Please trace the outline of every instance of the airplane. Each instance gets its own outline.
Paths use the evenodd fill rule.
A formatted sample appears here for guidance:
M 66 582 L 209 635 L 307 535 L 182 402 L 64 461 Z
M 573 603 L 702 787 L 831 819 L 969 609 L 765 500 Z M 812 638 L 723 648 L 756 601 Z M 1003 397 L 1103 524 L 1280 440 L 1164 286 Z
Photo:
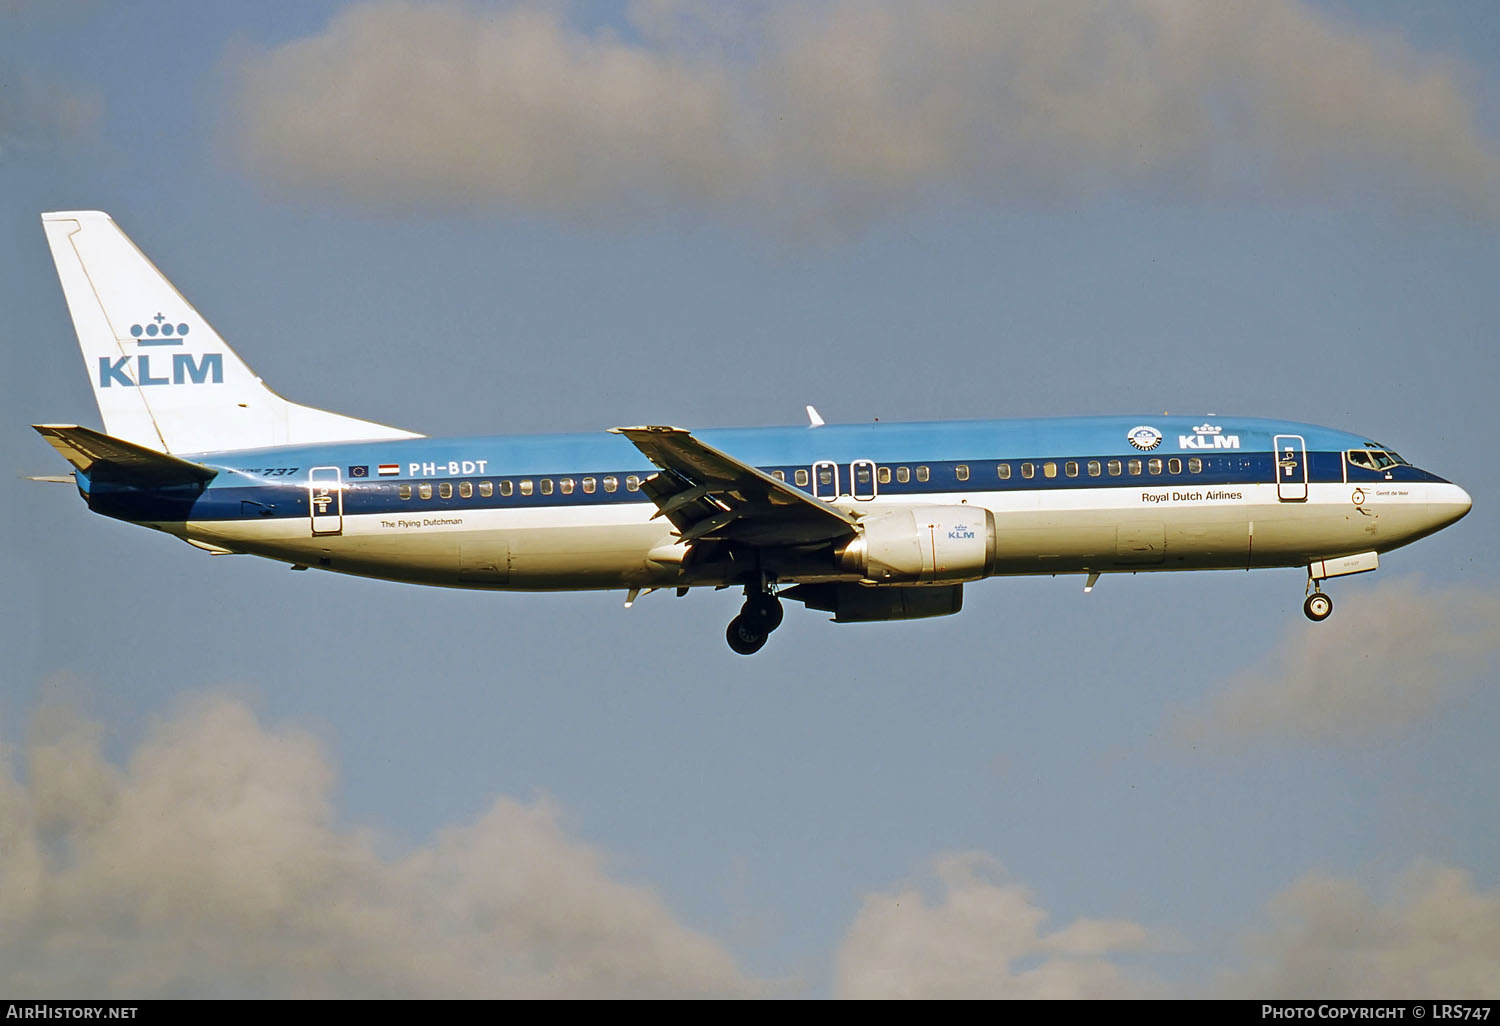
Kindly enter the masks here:
M 417 584 L 488 590 L 625 590 L 625 606 L 658 589 L 742 588 L 746 601 L 725 632 L 734 653 L 754 654 L 783 620 L 783 601 L 796 601 L 841 623 L 914 619 L 959 613 L 965 584 L 996 576 L 1074 574 L 1090 592 L 1104 573 L 1303 567 L 1306 617 L 1321 622 L 1334 608 L 1323 581 L 1378 569 L 1380 555 L 1453 524 L 1472 508 L 1468 493 L 1368 437 L 1309 424 L 1240 417 L 1118 416 L 911 423 L 826 424 L 810 405 L 808 426 L 691 431 L 668 425 L 627 426 L 586 434 L 435 438 L 290 402 L 270 390 L 104 212 L 45 212 L 43 224 L 105 430 L 71 424 L 33 426 L 73 467 L 71 480 L 93 512 L 171 534 L 212 554 L 248 553 L 307 568 Z

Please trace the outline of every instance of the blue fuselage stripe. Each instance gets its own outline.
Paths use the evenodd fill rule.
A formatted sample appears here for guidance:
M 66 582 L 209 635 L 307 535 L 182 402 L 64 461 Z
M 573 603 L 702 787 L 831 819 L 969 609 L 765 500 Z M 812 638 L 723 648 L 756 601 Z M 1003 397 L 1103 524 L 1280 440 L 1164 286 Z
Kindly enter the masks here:
M 1218 487 L 1276 482 L 1276 455 L 1263 451 L 1199 456 L 1135 453 L 1000 460 L 963 460 L 890 463 L 870 461 L 882 477 L 889 470 L 890 481 L 872 485 L 881 498 L 920 501 L 927 495 L 990 492 L 1026 493 L 1109 488 Z M 366 464 L 338 465 L 343 482 L 342 513 L 347 516 L 492 509 L 541 509 L 557 507 L 590 507 L 649 502 L 643 492 L 627 488 L 629 478 L 646 479 L 656 468 L 640 465 L 601 471 L 558 470 L 537 473 L 385 478 L 349 477 L 350 470 Z M 108 516 L 137 521 L 224 521 L 309 516 L 309 466 L 289 465 L 267 468 L 279 472 L 269 479 L 240 472 L 222 475 L 205 490 L 182 489 L 149 491 L 102 483 L 90 495 L 90 507 Z M 1306 453 L 1307 481 L 1359 484 L 1392 481 L 1441 481 L 1437 476 L 1405 464 L 1382 472 L 1345 465 L 1341 451 Z M 812 495 L 814 467 L 808 463 L 761 467 Z M 837 464 L 839 495 L 869 496 L 871 484 L 851 484 L 851 464 Z M 614 492 L 603 490 L 606 478 L 617 482 Z M 817 489 L 825 497 L 835 494 L 831 486 Z M 592 479 L 594 491 L 584 492 L 584 479 Z M 1099 463 L 1099 475 L 1090 475 L 1090 463 Z M 481 494 L 481 483 L 489 483 L 490 496 Z M 1107 472 L 1113 463 L 1119 463 L 1119 475 Z M 1000 466 L 1008 467 L 1009 477 L 1000 478 Z M 498 460 L 486 462 L 486 469 L 497 468 Z

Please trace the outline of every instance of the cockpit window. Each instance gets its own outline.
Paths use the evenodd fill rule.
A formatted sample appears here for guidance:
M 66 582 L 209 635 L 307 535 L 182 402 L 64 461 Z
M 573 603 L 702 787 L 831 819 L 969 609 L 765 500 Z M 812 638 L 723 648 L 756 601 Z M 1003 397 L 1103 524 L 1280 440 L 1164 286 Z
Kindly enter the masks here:
M 1393 466 L 1408 465 L 1407 461 L 1394 452 L 1380 449 L 1370 450 L 1349 450 L 1347 454 L 1348 461 L 1351 465 L 1373 470 L 1383 470 Z

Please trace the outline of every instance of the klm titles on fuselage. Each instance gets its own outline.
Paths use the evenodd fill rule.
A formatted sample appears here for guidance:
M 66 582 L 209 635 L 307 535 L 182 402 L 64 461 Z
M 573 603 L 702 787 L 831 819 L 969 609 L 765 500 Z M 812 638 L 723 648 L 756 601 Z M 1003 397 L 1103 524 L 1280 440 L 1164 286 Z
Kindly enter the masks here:
M 1236 435 L 1227 435 L 1222 433 L 1222 428 L 1216 425 L 1204 424 L 1193 427 L 1193 435 L 1178 435 L 1179 447 L 1185 449 L 1240 449 L 1240 437 Z
M 99 387 L 143 387 L 157 385 L 223 383 L 223 355 L 219 353 L 204 353 L 197 359 L 190 353 L 172 353 L 170 376 L 159 362 L 160 374 L 152 374 L 151 354 L 138 353 L 133 357 L 128 355 L 116 358 L 98 357 Z M 133 324 L 130 330 L 135 342 L 141 347 L 172 347 L 184 345 L 191 326 L 185 323 L 172 324 L 159 312 L 148 324 Z M 134 379 L 126 372 L 133 360 L 135 373 Z

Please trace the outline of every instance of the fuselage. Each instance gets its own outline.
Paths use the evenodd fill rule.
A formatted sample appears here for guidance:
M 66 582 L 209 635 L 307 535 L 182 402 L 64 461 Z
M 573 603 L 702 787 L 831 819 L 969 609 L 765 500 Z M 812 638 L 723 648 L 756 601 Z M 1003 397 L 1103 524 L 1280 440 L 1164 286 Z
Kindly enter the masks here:
M 1410 543 L 1464 516 L 1471 502 L 1462 488 L 1406 462 L 1372 439 L 1315 425 L 1245 418 L 1165 416 L 1011 420 L 708 430 L 694 433 L 704 442 L 860 519 L 901 507 L 974 508 L 975 530 L 988 532 L 984 560 L 967 577 L 1298 566 L 1358 553 L 1379 553 Z M 604 589 L 743 583 L 746 565 L 729 550 L 689 560 L 673 526 L 640 487 L 656 470 L 627 439 L 600 432 L 574 435 L 425 438 L 283 447 L 189 456 L 219 472 L 206 486 L 143 487 L 76 476 L 92 510 L 164 530 L 205 547 L 369 577 L 457 587 L 525 590 Z M 869 581 L 835 545 L 758 550 L 756 571 L 782 583 Z
M 430 585 L 497 590 L 625 589 L 627 607 L 643 589 L 738 586 L 746 601 L 725 632 L 738 654 L 757 652 L 782 621 L 785 600 L 831 613 L 838 623 L 917 619 L 959 612 L 965 583 L 1000 575 L 1086 573 L 1086 591 L 1105 573 L 1305 566 L 1304 614 L 1318 622 L 1332 613 L 1322 581 L 1377 569 L 1380 555 L 1462 518 L 1471 505 L 1463 489 L 1405 461 L 1370 438 L 1306 424 L 1226 417 L 1129 417 L 828 425 L 809 407 L 810 427 L 691 431 L 658 423 L 575 435 L 438 439 L 290 401 L 273 392 L 103 211 L 45 212 L 43 224 L 104 430 L 66 423 L 33 425 L 65 461 L 93 511 L 171 533 L 208 551 L 254 554 L 308 568 Z

